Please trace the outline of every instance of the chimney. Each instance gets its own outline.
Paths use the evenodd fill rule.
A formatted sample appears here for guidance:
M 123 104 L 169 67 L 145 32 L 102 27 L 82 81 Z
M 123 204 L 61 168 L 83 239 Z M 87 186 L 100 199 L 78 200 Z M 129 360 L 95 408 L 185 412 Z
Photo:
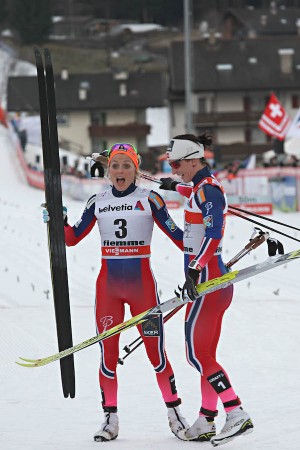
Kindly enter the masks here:
M 64 81 L 69 79 L 69 73 L 67 68 L 63 68 L 61 71 L 61 79 L 64 80 Z
M 90 88 L 90 83 L 86 81 L 82 81 L 79 86 L 78 95 L 79 100 L 83 101 L 86 100 L 87 100 L 88 91 Z
M 267 24 L 267 15 L 264 14 L 260 16 L 260 23 L 262 26 L 266 26 Z
M 121 84 L 120 82 L 119 89 L 119 94 L 122 98 L 123 97 L 127 96 L 127 87 L 126 83 L 122 82 Z
M 129 75 L 127 71 L 123 70 L 123 71 L 116 72 L 113 76 L 115 80 L 124 81 L 122 80 L 127 80 Z
M 87 90 L 83 88 L 79 88 L 78 92 L 78 96 L 79 100 L 83 101 L 87 99 Z
M 291 74 L 293 70 L 293 61 L 294 49 L 288 48 L 286 49 L 279 49 L 278 52 L 280 59 L 280 69 L 282 74 Z
M 277 10 L 276 1 L 271 1 L 270 6 L 270 12 L 272 15 L 276 15 L 277 14 Z

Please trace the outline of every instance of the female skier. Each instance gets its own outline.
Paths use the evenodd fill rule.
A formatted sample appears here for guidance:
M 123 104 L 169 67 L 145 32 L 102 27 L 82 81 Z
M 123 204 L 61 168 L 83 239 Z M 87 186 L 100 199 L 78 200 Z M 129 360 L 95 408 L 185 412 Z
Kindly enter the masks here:
M 154 222 L 179 248 L 183 249 L 182 238 L 183 234 L 170 217 L 164 201 L 160 195 L 154 191 L 137 187 L 136 182 L 140 159 L 137 151 L 132 144 L 119 143 L 112 146 L 108 152 L 108 173 L 112 186 L 105 191 L 91 197 L 88 201 L 80 220 L 72 227 L 65 221 L 65 238 L 67 247 L 76 245 L 89 233 L 97 221 L 100 234 L 102 255 L 101 268 L 96 284 L 96 316 L 97 332 L 101 333 L 123 321 L 125 304 L 129 305 L 130 311 L 133 316 L 159 304 L 159 300 L 156 283 L 150 264 L 151 241 Z M 165 351 L 163 322 L 161 317 L 145 322 L 144 326 L 137 326 L 143 339 L 148 357 L 155 370 L 157 381 L 167 408 L 169 423 L 172 432 L 179 438 L 183 438 L 185 432 L 189 427 L 179 408 L 181 401 L 177 394 L 173 371 Z M 116 369 L 119 355 L 119 334 L 100 343 L 101 353 L 99 379 L 104 415 L 104 422 L 94 436 L 94 441 L 109 441 L 117 438 L 119 430 L 119 420 L 117 411 L 118 401 L 117 395 L 118 385 Z
M 201 385 L 202 403 L 198 417 L 195 422 L 185 434 L 187 440 L 210 441 L 215 446 L 228 442 L 239 435 L 253 431 L 253 424 L 248 414 L 242 409 L 240 400 L 233 389 L 228 375 L 221 365 L 216 361 L 216 350 L 220 335 L 222 321 L 224 313 L 231 303 L 233 292 L 233 285 L 199 298 L 195 288 L 197 284 L 222 275 L 228 271 L 222 260 L 222 242 L 226 219 L 227 207 L 226 195 L 222 186 L 210 172 L 207 162 L 204 157 L 204 148 L 211 144 L 211 139 L 205 135 L 198 137 L 191 134 L 177 136 L 172 140 L 167 152 L 167 158 L 172 168 L 172 173 L 179 176 L 185 184 L 192 182 L 194 186 L 189 186 L 178 183 L 172 178 L 161 178 L 161 189 L 176 190 L 182 195 L 188 198 L 184 213 L 185 217 L 184 242 L 186 280 L 182 292 L 182 298 L 193 301 L 187 304 L 185 320 L 186 345 L 188 362 L 198 370 L 201 375 Z M 226 422 L 220 433 L 216 435 L 214 419 L 218 415 L 217 407 L 219 397 L 227 415 Z

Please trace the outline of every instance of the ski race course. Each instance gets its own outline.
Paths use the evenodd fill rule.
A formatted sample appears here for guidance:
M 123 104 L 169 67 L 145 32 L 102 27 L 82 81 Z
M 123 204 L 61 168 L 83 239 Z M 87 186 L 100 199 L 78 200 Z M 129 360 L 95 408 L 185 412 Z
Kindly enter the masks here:
M 41 205 L 44 201 L 44 192 L 27 185 L 17 161 L 14 148 L 7 129 L 0 126 L 1 163 L 0 168 L 0 211 L 2 236 L 0 242 L 0 415 L 0 448 L 6 450 L 59 450 L 89 450 L 105 444 L 121 450 L 155 448 L 159 450 L 180 449 L 184 446 L 190 449 L 212 448 L 209 443 L 183 442 L 175 438 L 169 430 L 166 409 L 157 386 L 153 370 L 141 346 L 118 367 L 120 432 L 117 440 L 109 444 L 94 443 L 92 436 L 102 422 L 101 398 L 98 383 L 99 345 L 96 344 L 75 354 L 76 399 L 64 399 L 61 384 L 59 362 L 32 370 L 14 364 L 20 356 L 33 359 L 57 353 L 57 343 L 48 251 L 46 226 L 43 222 Z M 229 373 L 234 387 L 254 422 L 254 432 L 248 436 L 241 436 L 223 448 L 250 450 L 265 449 L 295 450 L 299 447 L 300 395 L 296 379 L 300 369 L 300 359 L 298 355 L 300 303 L 299 286 L 300 261 L 296 260 L 236 284 L 233 303 L 225 315 L 218 355 L 220 361 Z M 70 298 L 74 345 L 95 335 L 94 310 L 94 287 L 100 264 L 100 249 L 98 231 L 95 227 L 91 234 L 76 247 L 67 249 Z M 200 406 L 199 377 L 196 371 L 186 363 L 184 346 L 183 321 L 184 314 L 182 309 L 166 325 L 166 349 L 175 373 L 178 392 L 183 401 L 181 409 L 189 423 L 194 423 Z M 163 302 L 174 296 L 174 289 L 184 281 L 182 255 L 157 227 L 154 233 L 152 252 L 152 266 Z M 237 217 L 229 216 L 225 235 L 224 262 L 228 261 L 247 244 L 253 229 L 251 224 Z M 235 271 L 267 259 L 267 246 L 263 244 L 235 265 Z M 78 220 L 85 204 L 64 197 L 71 225 Z M 300 227 L 300 213 L 276 213 L 271 218 Z M 300 244 L 272 232 L 272 236 L 282 241 L 286 252 L 300 249 Z M 137 331 L 133 328 L 121 334 L 121 349 L 137 337 Z M 183 224 L 183 210 L 170 211 L 178 226 Z M 223 425 L 225 416 L 221 407 L 216 422 L 218 431 Z M 300 232 L 285 229 L 277 225 L 277 229 L 300 239 Z

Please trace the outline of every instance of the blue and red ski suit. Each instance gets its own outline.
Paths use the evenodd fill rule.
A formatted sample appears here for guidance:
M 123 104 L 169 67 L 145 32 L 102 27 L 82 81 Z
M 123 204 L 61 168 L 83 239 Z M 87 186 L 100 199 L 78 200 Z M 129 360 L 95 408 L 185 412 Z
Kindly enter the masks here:
M 182 239 L 183 233 L 176 225 L 170 217 L 163 199 L 156 192 L 140 188 L 133 184 L 126 191 L 120 192 L 113 187 L 90 198 L 87 203 L 81 218 L 73 227 L 65 226 L 65 237 L 67 246 L 77 245 L 92 229 L 97 221 L 100 233 L 102 255 L 101 264 L 101 269 L 96 282 L 96 305 L 95 312 L 96 316 L 97 332 L 100 333 L 124 321 L 125 304 L 129 305 L 132 317 L 160 303 L 156 283 L 150 264 L 151 241 L 154 222 L 179 248 L 183 249 Z M 143 339 L 148 357 L 155 370 L 158 384 L 165 402 L 173 402 L 178 400 L 173 371 L 165 352 L 163 323 L 161 316 L 157 321 L 147 322 L 142 333 L 142 326 L 137 327 Z M 101 359 L 99 373 L 99 380 L 102 393 L 102 407 L 117 407 L 117 390 L 118 384 L 116 371 L 119 354 L 119 341 L 120 335 L 116 335 L 100 343 L 101 351 Z

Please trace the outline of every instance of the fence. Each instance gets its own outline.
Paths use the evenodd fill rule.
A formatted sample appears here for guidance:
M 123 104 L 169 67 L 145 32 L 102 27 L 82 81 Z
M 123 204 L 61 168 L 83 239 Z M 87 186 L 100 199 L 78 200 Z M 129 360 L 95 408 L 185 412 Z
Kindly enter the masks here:
M 218 173 L 218 178 L 223 185 L 228 196 L 229 204 L 237 206 L 259 214 L 271 214 L 274 208 L 285 212 L 300 211 L 300 167 L 273 167 L 271 168 L 261 168 L 244 170 L 240 170 L 235 178 L 228 180 L 226 171 Z M 76 200 L 85 201 L 92 195 L 108 188 L 109 184 L 108 180 L 104 179 L 95 180 L 87 178 L 78 178 L 72 175 L 62 175 L 62 185 L 63 195 L 66 195 Z M 44 177 L 42 171 L 31 168 L 28 164 L 25 158 L 24 153 L 15 134 L 12 134 L 19 162 L 24 171 L 28 184 L 37 188 L 44 189 Z M 183 204 L 184 200 L 177 192 L 159 191 L 164 198 L 169 208 L 178 208 Z M 153 189 L 153 183 L 141 179 L 140 184 L 146 188 Z M 157 178 L 164 176 L 167 174 L 157 174 Z

